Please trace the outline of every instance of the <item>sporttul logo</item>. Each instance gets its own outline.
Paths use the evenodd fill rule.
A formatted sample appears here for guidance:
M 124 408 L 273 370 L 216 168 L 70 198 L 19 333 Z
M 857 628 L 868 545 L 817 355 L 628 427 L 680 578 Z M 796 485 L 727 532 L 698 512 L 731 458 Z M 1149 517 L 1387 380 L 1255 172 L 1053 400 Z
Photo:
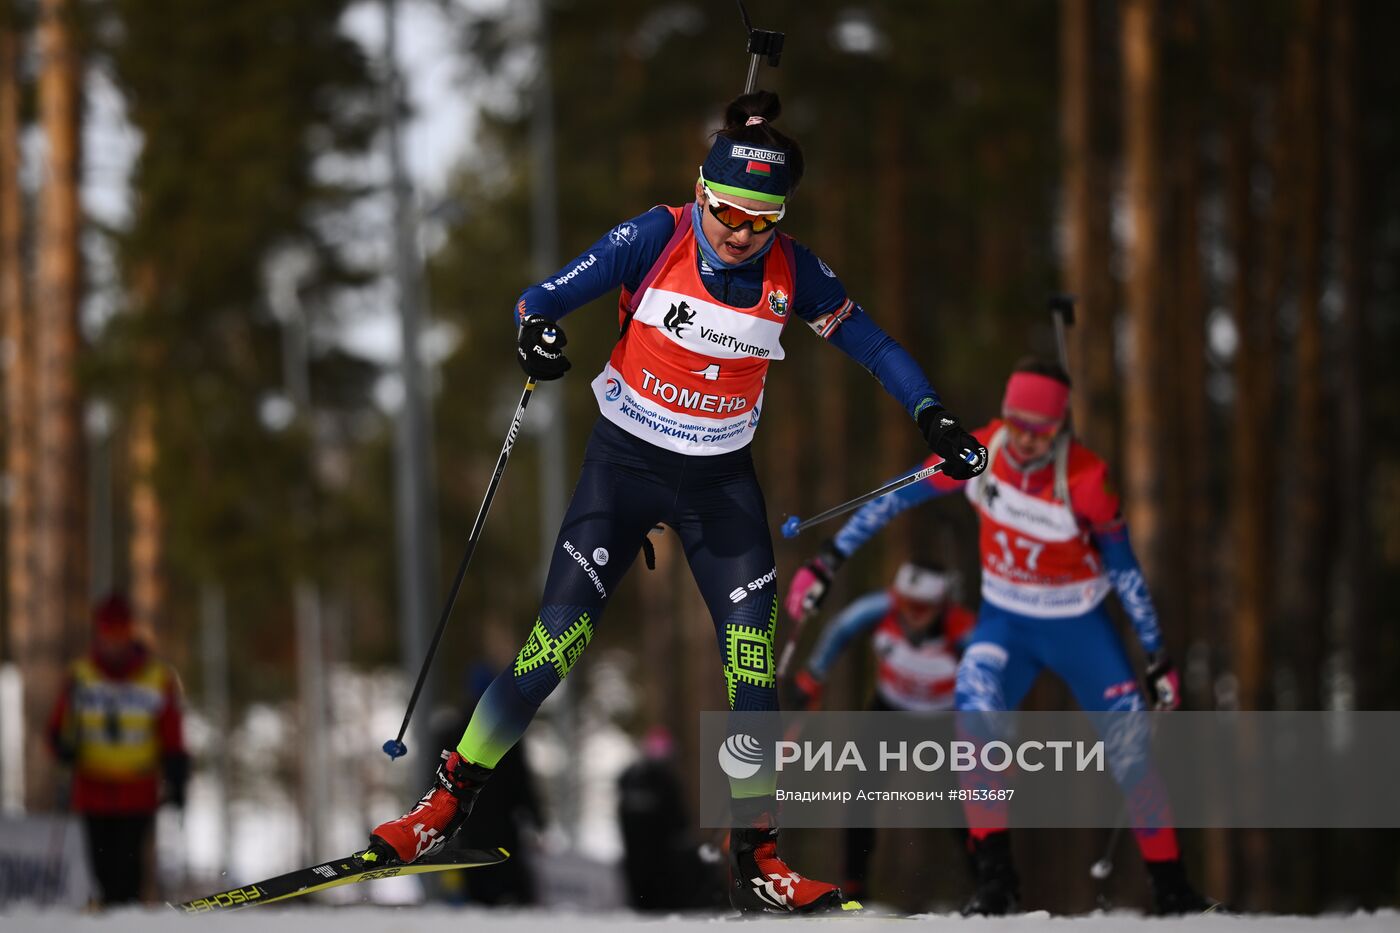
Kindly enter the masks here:
M 776 566 L 767 573 L 741 587 L 737 587 L 728 595 L 732 602 L 736 604 L 746 598 L 749 592 L 757 592 L 776 579 Z
M 582 274 L 597 262 L 596 256 L 591 252 L 587 258 L 581 261 L 565 274 L 551 281 L 541 283 L 542 287 L 548 291 L 552 291 L 556 288 L 565 285 L 573 279 Z
M 728 737 L 722 744 L 718 752 L 718 759 L 721 769 L 728 777 L 738 780 L 744 780 L 754 776 L 761 767 L 763 758 L 761 743 L 751 735 L 740 733 Z

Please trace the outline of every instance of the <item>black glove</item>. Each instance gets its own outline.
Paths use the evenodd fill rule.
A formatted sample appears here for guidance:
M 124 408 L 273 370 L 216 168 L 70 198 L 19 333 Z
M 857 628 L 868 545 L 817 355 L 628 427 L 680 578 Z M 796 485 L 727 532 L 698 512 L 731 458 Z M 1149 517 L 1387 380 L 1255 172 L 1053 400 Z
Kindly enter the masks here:
M 78 750 L 75 743 L 69 736 L 52 736 L 50 746 L 52 753 L 59 764 L 65 766 L 72 766 L 77 762 Z
M 954 480 L 967 480 L 979 474 L 986 468 L 988 458 L 987 449 L 975 437 L 963 429 L 956 417 L 939 405 L 930 405 L 919 413 L 917 423 L 932 451 L 944 458 L 943 473 Z M 964 458 L 967 451 L 974 455 L 973 463 Z
M 816 678 L 809 669 L 803 669 L 791 680 L 784 684 L 783 708 L 790 711 L 812 711 L 820 709 L 824 690 L 824 683 Z
M 180 809 L 184 808 L 186 801 L 186 793 L 190 772 L 190 758 L 186 753 L 166 755 L 163 760 L 163 767 L 165 783 L 165 802 Z
M 531 315 L 521 319 L 518 337 L 517 357 L 522 369 L 534 380 L 549 381 L 561 378 L 572 366 L 562 351 L 568 342 L 560 324 L 539 315 Z
M 1145 680 L 1146 679 L 1147 690 L 1153 709 L 1160 711 L 1169 711 L 1178 709 L 1181 704 L 1180 677 L 1170 659 L 1163 652 L 1148 656 Z

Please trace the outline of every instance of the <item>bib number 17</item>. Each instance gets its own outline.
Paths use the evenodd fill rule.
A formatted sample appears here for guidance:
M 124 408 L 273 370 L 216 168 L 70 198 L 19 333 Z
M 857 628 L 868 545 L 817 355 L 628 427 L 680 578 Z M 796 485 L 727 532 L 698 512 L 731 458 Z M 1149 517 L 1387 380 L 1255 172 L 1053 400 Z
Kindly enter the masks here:
M 1043 542 L 1028 539 L 1018 535 L 1012 540 L 1005 530 L 998 530 L 994 536 L 1003 553 L 1004 562 L 1008 566 L 1014 566 L 1016 562 L 1016 554 L 1012 546 L 1025 552 L 1024 566 L 1031 571 L 1036 571 L 1039 557 L 1045 546 Z

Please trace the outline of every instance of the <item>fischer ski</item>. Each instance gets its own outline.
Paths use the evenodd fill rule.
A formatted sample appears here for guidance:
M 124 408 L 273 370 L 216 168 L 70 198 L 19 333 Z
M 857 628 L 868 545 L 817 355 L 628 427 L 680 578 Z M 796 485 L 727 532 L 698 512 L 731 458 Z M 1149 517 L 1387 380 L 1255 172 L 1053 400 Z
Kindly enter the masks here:
M 386 859 L 375 850 L 364 850 L 343 858 L 300 869 L 272 878 L 169 906 L 188 914 L 236 910 L 285 900 L 343 885 L 405 875 L 488 866 L 505 862 L 510 853 L 501 847 L 494 850 L 449 850 L 413 863 L 403 863 L 392 857 Z

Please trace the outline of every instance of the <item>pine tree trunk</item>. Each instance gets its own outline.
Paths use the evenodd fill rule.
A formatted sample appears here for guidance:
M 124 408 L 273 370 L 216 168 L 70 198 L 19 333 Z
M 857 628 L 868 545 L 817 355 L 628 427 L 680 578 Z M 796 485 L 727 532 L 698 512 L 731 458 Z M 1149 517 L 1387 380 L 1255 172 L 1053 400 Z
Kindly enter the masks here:
M 1326 531 L 1327 500 L 1333 485 L 1326 481 L 1324 424 L 1322 372 L 1323 341 L 1320 308 L 1321 277 L 1322 183 L 1318 40 L 1322 14 L 1318 0 L 1302 0 L 1289 55 L 1296 131 L 1291 133 L 1297 164 L 1294 184 L 1297 200 L 1293 203 L 1297 239 L 1294 266 L 1297 278 L 1298 332 L 1295 347 L 1296 395 L 1292 420 L 1297 431 L 1293 446 L 1293 505 L 1288 530 L 1293 539 L 1288 550 L 1294 564 L 1287 576 L 1296 592 L 1289 602 L 1293 640 L 1293 666 L 1298 677 L 1299 709 L 1320 709 L 1321 666 L 1326 656 L 1326 608 L 1323 596 L 1328 576 L 1322 545 Z
M 1117 434 L 1113 403 L 1117 393 L 1114 360 L 1113 288 L 1110 265 L 1108 173 L 1096 144 L 1099 119 L 1095 80 L 1095 25 L 1092 0 L 1064 0 L 1061 6 L 1060 34 L 1061 76 L 1061 121 L 1065 226 L 1068 235 L 1063 274 L 1066 289 L 1077 296 L 1076 323 L 1068 332 L 1069 365 L 1074 386 L 1073 409 L 1075 431 L 1092 449 L 1111 457 L 1116 453 Z
M 57 689 L 65 661 L 82 647 L 88 601 L 83 442 L 77 372 L 80 343 L 78 317 L 80 296 L 79 121 L 81 63 L 71 20 L 75 10 L 70 0 L 42 0 L 39 12 L 39 114 L 46 140 L 46 169 L 39 199 L 38 236 L 35 306 L 45 310 L 35 318 L 36 372 L 36 463 L 35 504 L 36 604 L 34 634 L 25 666 L 30 735 L 42 735 L 43 719 Z M 26 788 L 30 807 L 52 807 L 52 782 L 36 779 L 45 755 L 27 755 L 31 770 Z
M 1259 494 L 1265 453 L 1260 422 L 1267 415 L 1260 386 L 1269 378 L 1272 354 L 1272 328 L 1263 325 L 1263 319 L 1273 320 L 1270 312 L 1259 307 L 1255 292 L 1257 230 L 1251 203 L 1251 180 L 1255 149 L 1250 135 L 1253 119 L 1248 82 L 1236 66 L 1227 66 L 1230 108 L 1226 118 L 1225 172 L 1227 233 L 1234 260 L 1234 278 L 1231 284 L 1230 303 L 1238 342 L 1234 357 L 1235 404 L 1233 437 L 1234 445 L 1229 497 L 1234 561 L 1232 569 L 1232 654 L 1238 686 L 1238 703 L 1243 709 L 1257 708 L 1263 686 L 1263 630 L 1267 613 L 1266 580 L 1267 516 L 1261 513 L 1268 497 Z
M 1168 328 L 1173 338 L 1169 410 L 1174 412 L 1169 450 L 1202 451 L 1210 448 L 1209 414 L 1206 393 L 1206 300 L 1203 280 L 1199 206 L 1201 197 L 1200 122 L 1196 101 L 1205 84 L 1196 77 L 1201 59 L 1199 25 L 1193 5 L 1181 4 L 1174 8 L 1171 27 L 1175 46 L 1181 53 L 1179 72 L 1184 86 L 1173 115 L 1171 136 L 1174 192 L 1172 216 L 1173 269 Z M 1208 644 L 1219 629 L 1212 619 L 1215 557 L 1208 544 L 1217 538 L 1212 520 L 1210 457 L 1186 456 L 1173 459 L 1167 469 L 1169 514 L 1172 518 L 1170 560 L 1173 570 L 1170 587 L 1156 587 L 1165 617 L 1172 621 L 1165 629 L 1172 656 L 1185 663 L 1188 646 L 1198 640 Z M 1196 698 L 1208 708 L 1209 697 Z
M 1250 458 L 1237 477 L 1241 489 L 1250 499 L 1250 519 L 1256 524 L 1250 559 L 1253 564 L 1250 583 L 1260 625 L 1253 656 L 1247 659 L 1249 677 L 1241 677 L 1244 709 L 1262 709 L 1277 699 L 1272 695 L 1275 639 L 1270 631 L 1279 613 L 1275 508 L 1280 480 L 1275 463 L 1280 451 L 1274 419 L 1280 394 L 1278 372 L 1280 355 L 1278 314 L 1290 268 L 1294 230 L 1293 190 L 1290 186 L 1296 149 L 1295 129 L 1287 123 L 1286 84 L 1282 80 L 1263 88 L 1273 99 L 1274 120 L 1266 144 L 1266 168 L 1277 181 L 1263 214 L 1258 299 L 1248 331 L 1242 333 L 1241 351 L 1249 360 L 1247 397 L 1238 413 L 1237 431 L 1250 434 Z
M 130 596 L 133 613 L 138 623 L 161 641 L 165 592 L 163 569 L 164 550 L 162 508 L 157 492 L 156 475 L 159 448 L 156 433 L 156 409 L 150 398 L 140 398 L 133 409 L 128 440 L 128 454 L 131 479 L 130 504 Z
M 21 130 L 18 69 L 19 37 L 9 11 L 0 27 L 0 327 L 4 328 L 5 468 L 9 484 L 5 520 L 7 646 L 11 657 L 20 658 L 33 630 L 33 419 L 32 324 L 27 299 L 24 264 L 24 202 L 20 184 L 19 138 Z
M 1156 0 L 1130 0 L 1122 9 L 1125 126 L 1126 196 L 1131 234 L 1126 292 L 1131 336 L 1124 386 L 1124 444 L 1125 514 L 1147 578 L 1154 581 L 1160 568 L 1163 518 L 1160 507 L 1164 414 L 1161 404 L 1163 328 L 1160 223 L 1162 176 L 1159 131 L 1159 43 L 1157 34 L 1158 8 Z
M 1282 292 L 1291 220 L 1286 182 L 1274 186 L 1272 200 L 1258 218 L 1253 205 L 1256 156 L 1252 133 L 1258 123 L 1254 95 L 1277 91 L 1245 71 L 1252 52 L 1248 18 L 1229 12 L 1235 32 L 1229 50 L 1235 61 L 1225 87 L 1233 106 L 1226 135 L 1227 221 L 1236 259 L 1233 307 L 1238 343 L 1235 355 L 1234 455 L 1230 485 L 1233 555 L 1233 661 L 1238 709 L 1259 710 L 1270 701 L 1269 630 L 1275 609 L 1273 565 L 1274 437 L 1276 309 Z M 1269 903 L 1272 886 L 1268 842 L 1260 830 L 1248 830 L 1235 835 L 1239 850 L 1237 891 L 1247 892 L 1246 908 Z M 1291 136 L 1274 119 L 1264 151 L 1267 167 L 1275 179 L 1287 179 Z
M 1339 685 L 1351 688 L 1353 709 L 1385 709 L 1391 684 L 1380 675 L 1384 629 L 1372 619 L 1373 527 L 1367 503 L 1371 501 L 1371 449 L 1366 435 L 1372 408 L 1368 390 L 1372 370 L 1369 346 L 1373 338 L 1365 309 L 1368 295 L 1366 271 L 1371 252 L 1362 183 L 1365 172 L 1359 119 L 1363 101 L 1360 77 L 1357 10 L 1354 0 L 1333 0 L 1325 30 L 1329 124 L 1327 136 L 1331 184 L 1333 248 L 1337 257 L 1336 280 L 1340 295 L 1340 318 L 1331 361 L 1337 376 L 1336 422 L 1340 438 L 1340 455 L 1334 463 L 1339 546 L 1334 551 L 1336 641 L 1343 664 Z M 1345 848 L 1333 866 L 1334 877 L 1344 878 L 1361 903 L 1384 903 L 1394 889 L 1392 853 L 1382 851 L 1385 844 L 1374 832 L 1342 835 Z
M 148 343 L 141 350 L 139 365 L 146 377 L 136 390 L 126 440 L 126 465 L 130 478 L 129 496 L 130 528 L 129 533 L 130 597 L 134 616 L 139 624 L 162 645 L 167 641 L 163 630 L 165 593 L 163 508 L 157 490 L 157 469 L 159 464 L 158 411 L 150 386 L 163 365 L 160 352 Z M 147 261 L 132 271 L 128 285 L 137 305 L 151 314 L 160 298 L 155 265 Z
M 1337 569 L 1341 643 L 1346 647 L 1358 710 L 1384 708 L 1383 691 L 1388 687 L 1376 676 L 1380 627 L 1371 622 L 1371 525 L 1365 505 L 1369 500 L 1371 473 L 1366 427 L 1370 417 L 1368 355 L 1370 328 L 1365 311 L 1367 295 L 1367 262 L 1370 252 L 1362 191 L 1362 152 L 1360 134 L 1357 16 L 1354 0 L 1335 0 L 1328 37 L 1330 45 L 1329 101 L 1333 124 L 1330 134 L 1335 234 L 1341 292 L 1341 322 L 1336 370 L 1339 375 L 1338 412 L 1342 443 L 1341 464 L 1342 478 L 1338 485 L 1341 548 Z

